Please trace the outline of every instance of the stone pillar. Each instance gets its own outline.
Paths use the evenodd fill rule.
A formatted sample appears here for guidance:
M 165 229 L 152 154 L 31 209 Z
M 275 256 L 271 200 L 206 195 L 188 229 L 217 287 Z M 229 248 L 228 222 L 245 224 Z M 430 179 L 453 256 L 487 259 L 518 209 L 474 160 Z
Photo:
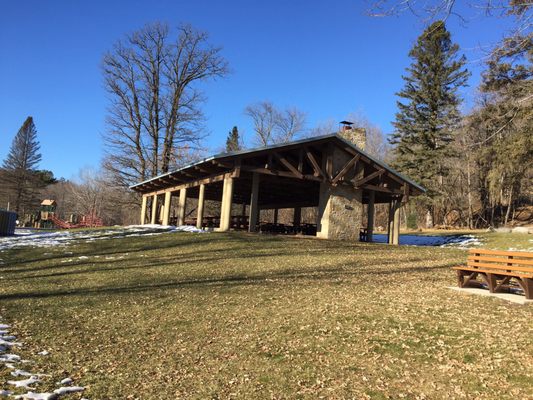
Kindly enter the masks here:
M 200 229 L 202 228 L 203 216 L 204 212 L 205 194 L 205 185 L 201 184 L 199 188 L 199 193 L 197 211 L 197 218 L 196 227 Z
M 346 186 L 333 186 L 323 183 L 320 187 L 319 212 L 317 224 L 317 237 L 329 239 L 337 239 L 358 241 L 361 223 L 363 209 L 362 198 L 362 190 L 356 190 L 352 187 Z
M 362 224 L 363 209 L 362 198 L 362 189 L 356 189 L 351 185 L 340 183 L 336 185 L 332 185 L 328 182 L 321 182 L 320 187 L 319 202 L 317 224 L 317 237 L 331 239 L 338 239 L 359 241 L 359 235 Z M 334 147 L 325 150 L 325 166 L 328 175 L 334 176 L 350 161 L 351 156 L 336 148 Z M 362 168 L 358 166 L 344 175 L 347 182 L 362 174 Z
M 369 199 L 367 207 L 367 242 L 372 242 L 373 240 L 374 221 L 375 217 L 375 192 L 370 190 L 369 195 Z
M 298 227 L 301 225 L 301 207 L 296 207 L 294 208 L 293 221 L 293 226 Z
M 158 208 L 158 196 L 153 194 L 151 219 L 151 224 L 156 224 L 156 220 Z
M 231 224 L 231 214 L 233 191 L 233 177 L 227 176 L 224 180 L 223 193 L 222 198 L 221 211 L 221 215 L 219 231 L 229 231 Z
M 140 224 L 143 225 L 145 224 L 146 215 L 147 201 L 147 196 L 143 196 L 142 199 L 141 211 Z
M 162 224 L 165 225 L 169 225 L 169 220 L 171 201 L 171 196 L 172 196 L 171 192 L 165 192 L 164 206 L 163 213 Z
M 179 226 L 184 225 L 185 221 L 186 204 L 187 198 L 187 189 L 183 187 L 180 191 L 178 207 L 177 225 Z
M 280 209 L 276 208 L 274 209 L 273 222 L 275 224 L 279 223 L 278 222 L 279 210 Z
M 249 211 L 249 232 L 256 232 L 256 225 L 258 224 L 259 216 L 258 200 L 259 188 L 259 183 L 260 175 L 255 172 L 253 174 L 251 195 Z

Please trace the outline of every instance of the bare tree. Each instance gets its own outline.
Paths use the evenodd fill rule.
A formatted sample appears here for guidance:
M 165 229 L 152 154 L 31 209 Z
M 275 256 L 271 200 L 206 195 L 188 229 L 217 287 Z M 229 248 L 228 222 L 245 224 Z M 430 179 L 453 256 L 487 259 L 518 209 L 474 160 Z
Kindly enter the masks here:
M 379 17 L 396 16 L 408 12 L 412 13 L 426 23 L 436 20 L 441 20 L 445 21 L 452 16 L 460 19 L 462 23 L 468 23 L 468 18 L 457 10 L 459 2 L 454 0 L 373 0 L 369 8 L 368 14 L 374 17 Z M 488 16 L 508 17 L 511 16 L 515 19 L 515 23 L 510 33 L 506 34 L 507 38 L 512 38 L 518 42 L 525 42 L 532 37 L 531 29 L 533 22 L 533 3 L 529 0 L 471 0 L 467 2 L 470 9 L 477 13 L 482 13 Z M 506 47 L 505 38 L 494 44 L 490 55 L 496 54 Z
M 220 55 L 221 49 L 210 45 L 207 34 L 196 30 L 187 24 L 179 27 L 175 36 L 165 23 L 150 24 L 118 41 L 111 52 L 106 53 L 103 60 L 103 70 L 105 85 L 111 102 L 107 120 L 108 130 L 105 135 L 106 155 L 104 166 L 112 175 L 117 183 L 123 186 L 166 172 L 180 163 L 183 151 L 198 148 L 202 134 L 203 114 L 200 107 L 205 97 L 197 87 L 197 83 L 204 80 L 225 76 L 228 72 L 227 61 Z
M 273 141 L 274 132 L 278 112 L 273 104 L 266 101 L 247 106 L 245 110 L 245 115 L 249 116 L 253 120 L 255 136 L 255 142 L 262 146 L 270 145 Z
M 366 142 L 365 151 L 371 155 L 381 160 L 388 160 L 390 153 L 390 147 L 387 142 L 385 135 L 380 127 L 371 122 L 366 116 L 359 112 L 352 112 L 345 118 L 352 123 L 355 128 L 364 128 L 366 135 Z M 310 129 L 307 137 L 313 137 L 331 134 L 339 131 L 339 124 L 332 119 L 328 119 L 328 120 L 318 123 L 315 127 Z
M 272 102 L 265 101 L 259 103 L 253 104 L 246 107 L 245 114 L 253 120 L 255 136 L 254 142 L 259 145 L 264 146 L 276 143 L 284 143 L 292 140 L 304 131 L 306 122 L 306 114 L 294 107 L 283 110 L 279 110 Z
M 366 133 L 366 142 L 365 151 L 371 155 L 381 160 L 389 161 L 390 155 L 390 147 L 382 130 L 379 126 L 371 122 L 366 116 L 359 112 L 349 113 L 347 119 L 353 123 L 355 127 L 364 128 Z
M 310 128 L 306 136 L 309 137 L 313 137 L 331 134 L 337 132 L 339 129 L 338 122 L 331 118 L 327 120 L 320 122 L 314 127 Z

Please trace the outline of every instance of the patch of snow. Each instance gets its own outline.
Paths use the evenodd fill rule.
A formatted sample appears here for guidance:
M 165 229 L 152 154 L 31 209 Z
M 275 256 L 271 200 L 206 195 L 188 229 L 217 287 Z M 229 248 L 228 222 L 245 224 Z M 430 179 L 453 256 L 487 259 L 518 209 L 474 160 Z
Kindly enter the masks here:
M 5 324 L 0 324 L 0 329 L 4 330 L 7 329 L 8 329 L 12 326 Z
M 31 376 L 30 378 L 16 381 L 14 380 L 7 381 L 7 384 L 12 385 L 18 388 L 18 387 L 22 387 L 27 389 L 31 389 L 29 386 L 35 383 L 38 383 L 42 381 L 36 376 Z
M 54 400 L 58 398 L 58 394 L 54 393 L 42 393 L 28 392 L 28 393 L 21 395 L 19 395 L 14 397 L 15 399 L 34 400 Z
M 82 260 L 89 259 L 89 257 L 87 256 L 79 256 L 78 259 Z
M 87 231 L 77 231 L 73 232 L 64 230 L 52 232 L 50 231 L 32 231 L 21 233 L 16 231 L 14 236 L 2 238 L 0 238 L 0 251 L 13 248 L 34 247 L 41 247 L 48 248 L 56 246 L 65 246 L 74 241 L 85 241 L 104 240 L 110 238 L 123 238 L 135 236 L 156 235 L 168 232 L 176 232 L 205 233 L 206 231 L 197 228 L 193 226 L 182 225 L 177 227 L 165 225 L 147 224 L 149 225 L 133 225 L 112 229 L 102 229 Z M 66 250 L 63 254 L 68 255 L 74 254 Z M 80 256 L 79 259 L 83 259 L 87 256 Z
M 28 372 L 23 370 L 17 369 L 14 370 L 16 371 L 12 371 L 11 374 L 11 375 L 15 377 L 22 376 L 33 376 L 34 374 Z
M 54 390 L 54 394 L 55 393 L 60 396 L 63 395 L 76 392 L 80 392 L 85 390 L 85 388 L 80 386 L 69 386 L 67 387 L 61 387 L 58 389 Z
M 15 369 L 17 370 L 11 372 L 11 375 L 16 377 L 19 376 L 29 376 L 42 377 L 46 377 L 50 376 L 50 375 L 38 373 L 30 373 L 26 371 L 18 369 Z
M 59 383 L 63 385 L 68 385 L 72 384 L 73 380 L 70 378 L 66 378 L 62 380 Z
M 19 362 L 21 361 L 21 357 L 15 354 L 0 354 L 0 362 Z
M 43 350 L 43 351 L 37 353 L 38 355 L 45 356 L 50 354 L 47 350 Z
M 0 396 L 8 397 L 9 396 L 13 393 L 12 392 L 8 390 L 0 390 Z
M 0 337 L 0 347 L 9 347 L 18 346 L 18 347 L 22 346 L 22 344 L 18 342 L 14 342 L 5 340 L 4 339 Z

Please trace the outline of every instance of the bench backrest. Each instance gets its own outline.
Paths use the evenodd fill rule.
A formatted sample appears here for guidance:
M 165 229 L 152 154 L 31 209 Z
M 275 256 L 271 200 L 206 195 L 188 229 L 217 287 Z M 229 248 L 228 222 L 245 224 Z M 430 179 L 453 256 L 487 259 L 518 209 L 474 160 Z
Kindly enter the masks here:
M 515 271 L 533 274 L 533 253 L 529 252 L 513 251 L 505 251 L 482 249 L 470 249 L 467 260 L 467 266 L 473 268 L 492 269 L 503 270 L 509 272 Z

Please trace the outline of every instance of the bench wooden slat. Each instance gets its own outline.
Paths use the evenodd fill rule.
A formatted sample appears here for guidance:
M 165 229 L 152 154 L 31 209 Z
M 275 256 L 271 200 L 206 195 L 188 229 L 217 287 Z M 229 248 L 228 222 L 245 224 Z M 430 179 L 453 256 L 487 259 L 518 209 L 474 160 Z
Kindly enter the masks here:
M 503 251 L 499 250 L 479 249 L 470 249 L 469 252 L 470 255 L 477 254 L 481 255 L 484 254 L 494 255 L 509 256 L 527 258 L 533 258 L 533 253 L 529 252 L 521 251 Z
M 510 266 L 503 264 L 496 264 L 476 262 L 477 263 L 472 263 L 468 262 L 466 267 L 469 267 L 479 269 L 499 270 L 510 271 L 517 271 L 522 272 L 533 275 L 533 268 L 516 266 Z
M 515 258 L 492 257 L 484 256 L 479 256 L 469 255 L 467 259 L 467 261 L 489 261 L 501 263 L 509 263 L 523 265 L 529 265 L 533 266 L 533 260 L 523 260 Z
M 514 276 L 522 278 L 533 278 L 533 275 L 529 274 L 524 274 L 513 272 L 502 271 L 494 269 L 489 270 L 480 268 L 475 268 L 469 267 L 459 266 L 457 267 L 452 267 L 452 269 L 457 270 L 461 270 L 475 272 L 492 274 L 497 275 Z

